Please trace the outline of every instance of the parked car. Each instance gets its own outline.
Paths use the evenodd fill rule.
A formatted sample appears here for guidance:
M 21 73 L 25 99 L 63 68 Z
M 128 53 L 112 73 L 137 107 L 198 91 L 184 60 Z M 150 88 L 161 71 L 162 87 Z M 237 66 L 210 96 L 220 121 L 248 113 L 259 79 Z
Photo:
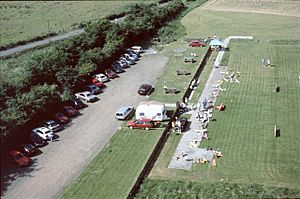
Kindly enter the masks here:
M 94 85 L 87 85 L 86 88 L 88 91 L 94 95 L 100 94 L 102 92 L 100 88 Z
M 75 109 L 71 106 L 63 106 L 64 112 L 65 113 L 67 117 L 71 117 L 76 115 L 80 112 L 79 111 Z
M 148 84 L 143 84 L 139 87 L 138 92 L 138 94 L 143 95 L 148 95 L 152 92 L 153 88 L 152 85 Z
M 154 127 L 154 122 L 150 119 L 141 119 L 139 120 L 133 120 L 128 122 L 127 127 L 131 128 L 129 129 L 138 128 L 148 130 L 149 130 L 149 129 Z
M 129 59 L 133 61 L 137 61 L 138 59 L 138 57 L 137 56 L 133 56 L 130 54 L 127 53 L 123 55 L 126 59 Z
M 129 68 L 129 64 L 125 61 L 124 60 L 120 60 L 116 62 L 122 67 L 125 68 Z
M 62 113 L 61 112 L 57 112 L 57 114 L 56 112 L 54 116 L 55 118 L 59 123 L 64 124 L 68 122 L 69 120 L 69 118 Z
M 74 98 L 68 101 L 67 102 L 66 104 L 70 105 L 74 108 L 79 109 L 85 108 L 87 105 L 82 102 L 79 98 Z
M 37 127 L 39 128 L 32 129 L 32 133 L 35 134 L 36 134 L 45 140 L 53 140 L 51 139 L 55 136 L 54 135 L 53 131 L 52 131 L 49 129 L 45 127 Z
M 130 65 L 134 65 L 135 63 L 136 62 L 130 59 L 127 59 L 123 56 L 121 56 L 120 59 L 120 61 L 124 61 L 128 64 Z
M 84 91 L 86 92 L 76 93 L 75 95 L 76 97 L 85 101 L 89 102 L 93 102 L 97 100 L 97 97 L 88 91 Z
M 30 138 L 32 142 L 35 147 L 41 147 L 46 145 L 47 143 L 47 141 L 45 140 L 37 134 L 31 133 Z
M 112 65 L 112 70 L 116 73 L 120 73 L 125 72 L 124 68 L 120 65 L 117 63 L 116 63 Z
M 51 130 L 51 131 L 55 132 L 60 130 L 60 125 L 56 122 L 54 120 L 51 120 L 44 122 L 44 126 Z
M 25 155 L 30 156 L 34 155 L 37 151 L 37 150 L 32 144 L 28 143 L 24 144 L 21 146 L 23 147 L 22 150 Z
M 130 48 L 126 48 L 125 51 L 126 53 L 131 55 L 135 57 L 139 57 L 138 58 L 142 56 L 137 52 Z
M 93 76 L 94 78 L 104 83 L 108 81 L 109 81 L 108 77 L 101 73 L 99 74 L 97 74 Z
M 134 112 L 134 108 L 130 106 L 124 106 L 120 108 L 115 112 L 115 118 L 119 120 L 124 120 L 128 117 Z
M 130 51 L 129 54 L 129 55 L 133 57 L 137 60 L 139 59 L 140 55 L 139 53 L 135 53 L 134 51 Z
M 9 153 L 10 156 L 14 162 L 15 163 L 19 166 L 21 167 L 26 166 L 28 166 L 31 161 L 31 159 L 19 151 L 15 150 L 11 150 Z
M 189 46 L 194 47 L 204 47 L 207 45 L 205 43 L 198 40 L 192 40 L 189 44 Z
M 106 72 L 105 73 L 109 79 L 113 79 L 117 77 L 117 75 L 113 70 L 109 69 L 108 69 L 104 71 Z
M 96 78 L 92 78 L 91 81 L 92 84 L 100 88 L 105 87 L 105 84 L 97 79 Z
M 142 53 L 146 51 L 140 46 L 132 46 L 131 48 L 134 52 L 138 53 Z

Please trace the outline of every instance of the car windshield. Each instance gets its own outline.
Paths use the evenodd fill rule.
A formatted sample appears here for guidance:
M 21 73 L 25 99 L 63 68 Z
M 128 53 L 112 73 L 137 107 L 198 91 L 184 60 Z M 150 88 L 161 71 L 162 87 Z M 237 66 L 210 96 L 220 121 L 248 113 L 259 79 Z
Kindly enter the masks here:
M 87 93 L 86 96 L 91 96 L 91 93 Z

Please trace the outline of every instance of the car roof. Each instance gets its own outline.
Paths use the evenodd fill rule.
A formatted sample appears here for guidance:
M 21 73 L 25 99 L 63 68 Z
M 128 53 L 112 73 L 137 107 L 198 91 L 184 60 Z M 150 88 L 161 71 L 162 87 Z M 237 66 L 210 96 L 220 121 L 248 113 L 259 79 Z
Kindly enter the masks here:
M 83 91 L 85 92 L 80 92 L 83 94 L 92 94 L 88 91 Z
M 124 107 L 120 107 L 117 111 L 118 112 L 123 112 L 127 110 L 129 108 L 134 108 L 130 106 L 122 106 Z
M 46 127 L 36 127 L 38 128 L 34 128 L 33 131 L 35 131 L 39 130 L 43 132 L 48 131 L 49 131 L 51 130 Z
M 148 122 L 152 122 L 154 120 L 151 119 L 144 118 L 140 119 L 136 119 L 135 121 L 139 121 Z
M 141 87 L 152 87 L 152 85 L 148 84 L 142 84 Z
M 55 120 L 49 120 L 44 123 L 51 124 L 52 122 L 52 124 L 57 122 L 53 121 Z

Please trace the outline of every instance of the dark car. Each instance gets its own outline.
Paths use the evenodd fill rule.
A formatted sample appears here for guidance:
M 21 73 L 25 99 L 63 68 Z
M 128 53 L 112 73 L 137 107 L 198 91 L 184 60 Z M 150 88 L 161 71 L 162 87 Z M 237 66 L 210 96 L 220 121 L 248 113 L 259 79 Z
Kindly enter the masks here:
M 37 150 L 32 144 L 28 143 L 21 145 L 23 146 L 22 150 L 25 155 L 30 156 L 34 155 L 37 151 Z
M 55 118 L 59 123 L 63 124 L 68 122 L 69 120 L 69 118 L 62 113 L 61 112 L 57 112 L 56 114 L 55 112 Z
M 138 128 L 148 130 L 149 130 L 149 129 L 154 127 L 154 122 L 150 119 L 142 119 L 140 120 L 133 120 L 128 122 L 127 127 L 131 128 L 129 129 Z
M 75 109 L 71 106 L 63 106 L 64 112 L 67 116 L 67 117 L 71 117 L 76 115 L 80 112 L 79 111 Z
M 35 134 L 31 133 L 30 138 L 32 142 L 35 147 L 41 147 L 46 145 L 47 143 L 47 141 L 42 138 L 37 134 Z
M 76 98 L 72 99 L 68 101 L 67 100 L 67 104 L 72 106 L 73 107 L 77 109 L 81 109 L 87 107 L 87 105 L 83 103 L 80 99 Z
M 106 72 L 105 73 L 109 79 L 113 79 L 117 77 L 118 76 L 113 70 L 109 69 L 108 69 L 104 71 Z
M 15 163 L 19 166 L 21 167 L 22 166 L 28 166 L 31 161 L 32 160 L 19 151 L 15 150 L 13 150 L 9 152 L 10 157 L 11 157 L 14 162 Z
M 143 95 L 149 95 L 151 93 L 153 89 L 152 85 L 146 84 L 142 84 L 138 90 L 138 94 Z
M 100 94 L 102 92 L 100 88 L 94 85 L 87 85 L 86 87 L 87 91 L 88 91 L 94 95 Z
M 112 70 L 116 73 L 120 73 L 125 72 L 124 68 L 119 64 L 117 63 L 113 63 L 112 66 Z
M 44 121 L 43 126 L 44 126 L 51 130 L 51 131 L 56 132 L 60 130 L 61 128 L 59 124 L 53 120 L 49 120 L 45 122 Z

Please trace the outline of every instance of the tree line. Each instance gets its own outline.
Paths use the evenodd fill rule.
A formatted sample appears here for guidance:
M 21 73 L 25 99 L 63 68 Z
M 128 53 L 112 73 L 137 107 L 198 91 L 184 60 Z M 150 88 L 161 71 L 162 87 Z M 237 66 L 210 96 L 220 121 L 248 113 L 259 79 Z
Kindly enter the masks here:
M 0 62 L 0 108 L 1 112 L 0 117 L 0 121 L 1 141 L 3 142 L 5 137 L 13 132 L 18 133 L 25 133 L 19 130 L 46 117 L 61 105 L 63 101 L 70 99 L 71 96 L 87 82 L 91 74 L 105 69 L 104 66 L 109 66 L 111 62 L 123 53 L 124 47 L 142 42 L 152 38 L 157 32 L 162 27 L 168 22 L 175 18 L 185 7 L 181 0 L 173 0 L 165 6 L 137 4 L 130 7 L 123 22 L 121 23 L 112 23 L 106 19 L 100 19 L 95 21 L 91 21 L 85 24 L 85 32 L 77 36 L 54 43 L 47 47 L 23 54 L 17 57 L 6 60 Z

